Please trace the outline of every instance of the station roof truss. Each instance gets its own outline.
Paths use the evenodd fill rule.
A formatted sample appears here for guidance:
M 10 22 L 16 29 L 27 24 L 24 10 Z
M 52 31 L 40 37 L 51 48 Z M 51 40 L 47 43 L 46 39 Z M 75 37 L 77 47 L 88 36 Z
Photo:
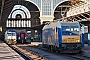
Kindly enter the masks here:
M 79 22 L 86 25 L 89 25 L 90 21 L 90 11 L 87 12 L 75 15 L 68 17 L 64 17 L 64 20 L 63 18 L 55 20 L 50 22 L 46 22 L 45 24 L 49 24 L 53 22 Z

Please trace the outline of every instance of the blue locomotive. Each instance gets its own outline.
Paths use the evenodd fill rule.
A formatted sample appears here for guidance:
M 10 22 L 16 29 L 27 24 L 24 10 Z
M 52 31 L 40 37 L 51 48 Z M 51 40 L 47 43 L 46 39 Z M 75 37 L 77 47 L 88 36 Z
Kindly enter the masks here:
M 5 42 L 8 44 L 16 44 L 17 42 L 17 32 L 14 30 L 7 30 L 5 33 Z
M 76 53 L 80 52 L 82 48 L 81 43 L 82 43 L 80 35 L 80 26 L 79 22 L 54 22 L 47 24 L 43 27 L 42 32 L 42 41 L 43 47 L 44 47 L 50 50 L 59 51 L 62 53 Z

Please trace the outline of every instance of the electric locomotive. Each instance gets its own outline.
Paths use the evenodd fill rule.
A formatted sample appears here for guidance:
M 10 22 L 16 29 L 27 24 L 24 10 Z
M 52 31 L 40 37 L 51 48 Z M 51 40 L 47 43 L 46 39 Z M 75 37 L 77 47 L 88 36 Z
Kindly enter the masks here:
M 16 44 L 17 42 L 17 32 L 14 30 L 7 30 L 5 33 L 5 42 L 8 44 Z
M 43 47 L 44 47 L 50 50 L 59 51 L 62 53 L 77 53 L 81 51 L 82 47 L 81 45 L 82 43 L 80 35 L 80 26 L 79 22 L 52 22 L 52 23 L 45 25 L 43 29 L 42 30 L 42 41 Z

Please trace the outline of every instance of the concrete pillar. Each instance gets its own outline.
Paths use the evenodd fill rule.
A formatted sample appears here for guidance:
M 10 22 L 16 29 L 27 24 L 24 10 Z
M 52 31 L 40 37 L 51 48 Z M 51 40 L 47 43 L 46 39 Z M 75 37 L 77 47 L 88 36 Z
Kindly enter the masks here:
M 29 19 L 29 27 L 31 27 L 31 21 Z
M 83 48 L 84 46 L 84 25 L 82 23 L 82 33 L 81 38 Z
M 8 20 L 8 27 L 10 27 L 10 20 Z
M 22 26 L 25 27 L 25 19 L 23 22 L 24 25 Z
M 27 20 L 27 27 L 29 27 L 28 24 L 29 26 L 28 21 L 30 20 Z
M 17 27 L 21 27 L 20 23 L 21 24 L 20 22 L 22 21 L 18 20 L 17 21 Z
M 88 46 L 90 46 L 90 26 L 88 26 Z
M 11 27 L 13 27 L 13 23 L 14 21 L 12 19 L 11 23 Z
M 50 16 L 43 16 L 39 17 L 41 21 L 41 23 L 42 25 L 44 21 L 53 21 L 54 17 L 55 16 L 48 15 Z
M 22 20 L 21 26 L 24 27 L 24 22 L 23 24 L 24 20 Z
M 38 33 L 38 41 L 41 42 L 42 42 L 42 30 L 39 30 Z
M 13 27 L 15 27 L 15 19 L 13 22 Z

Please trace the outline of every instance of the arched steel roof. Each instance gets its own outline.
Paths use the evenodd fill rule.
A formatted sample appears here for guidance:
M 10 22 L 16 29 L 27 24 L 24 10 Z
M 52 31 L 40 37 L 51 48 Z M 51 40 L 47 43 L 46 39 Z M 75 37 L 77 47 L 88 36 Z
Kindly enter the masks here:
M 34 4 L 28 1 L 22 0 L 4 0 L 0 1 L 4 3 L 2 4 L 3 3 L 0 4 L 3 9 L 3 11 L 1 8 L 2 12 L 1 13 L 3 14 L 0 14 L 1 18 L 0 20 L 5 20 L 3 21 L 7 20 L 7 19 L 9 15 L 12 10 L 12 8 L 16 5 L 22 5 L 28 8 L 30 12 L 31 11 L 39 11 L 39 10 L 37 6 L 31 9 L 30 9 L 29 5 L 32 4 L 35 6 Z M 36 8 L 35 10 L 33 9 Z M 2 7 L 2 5 L 3 5 L 3 6 Z

